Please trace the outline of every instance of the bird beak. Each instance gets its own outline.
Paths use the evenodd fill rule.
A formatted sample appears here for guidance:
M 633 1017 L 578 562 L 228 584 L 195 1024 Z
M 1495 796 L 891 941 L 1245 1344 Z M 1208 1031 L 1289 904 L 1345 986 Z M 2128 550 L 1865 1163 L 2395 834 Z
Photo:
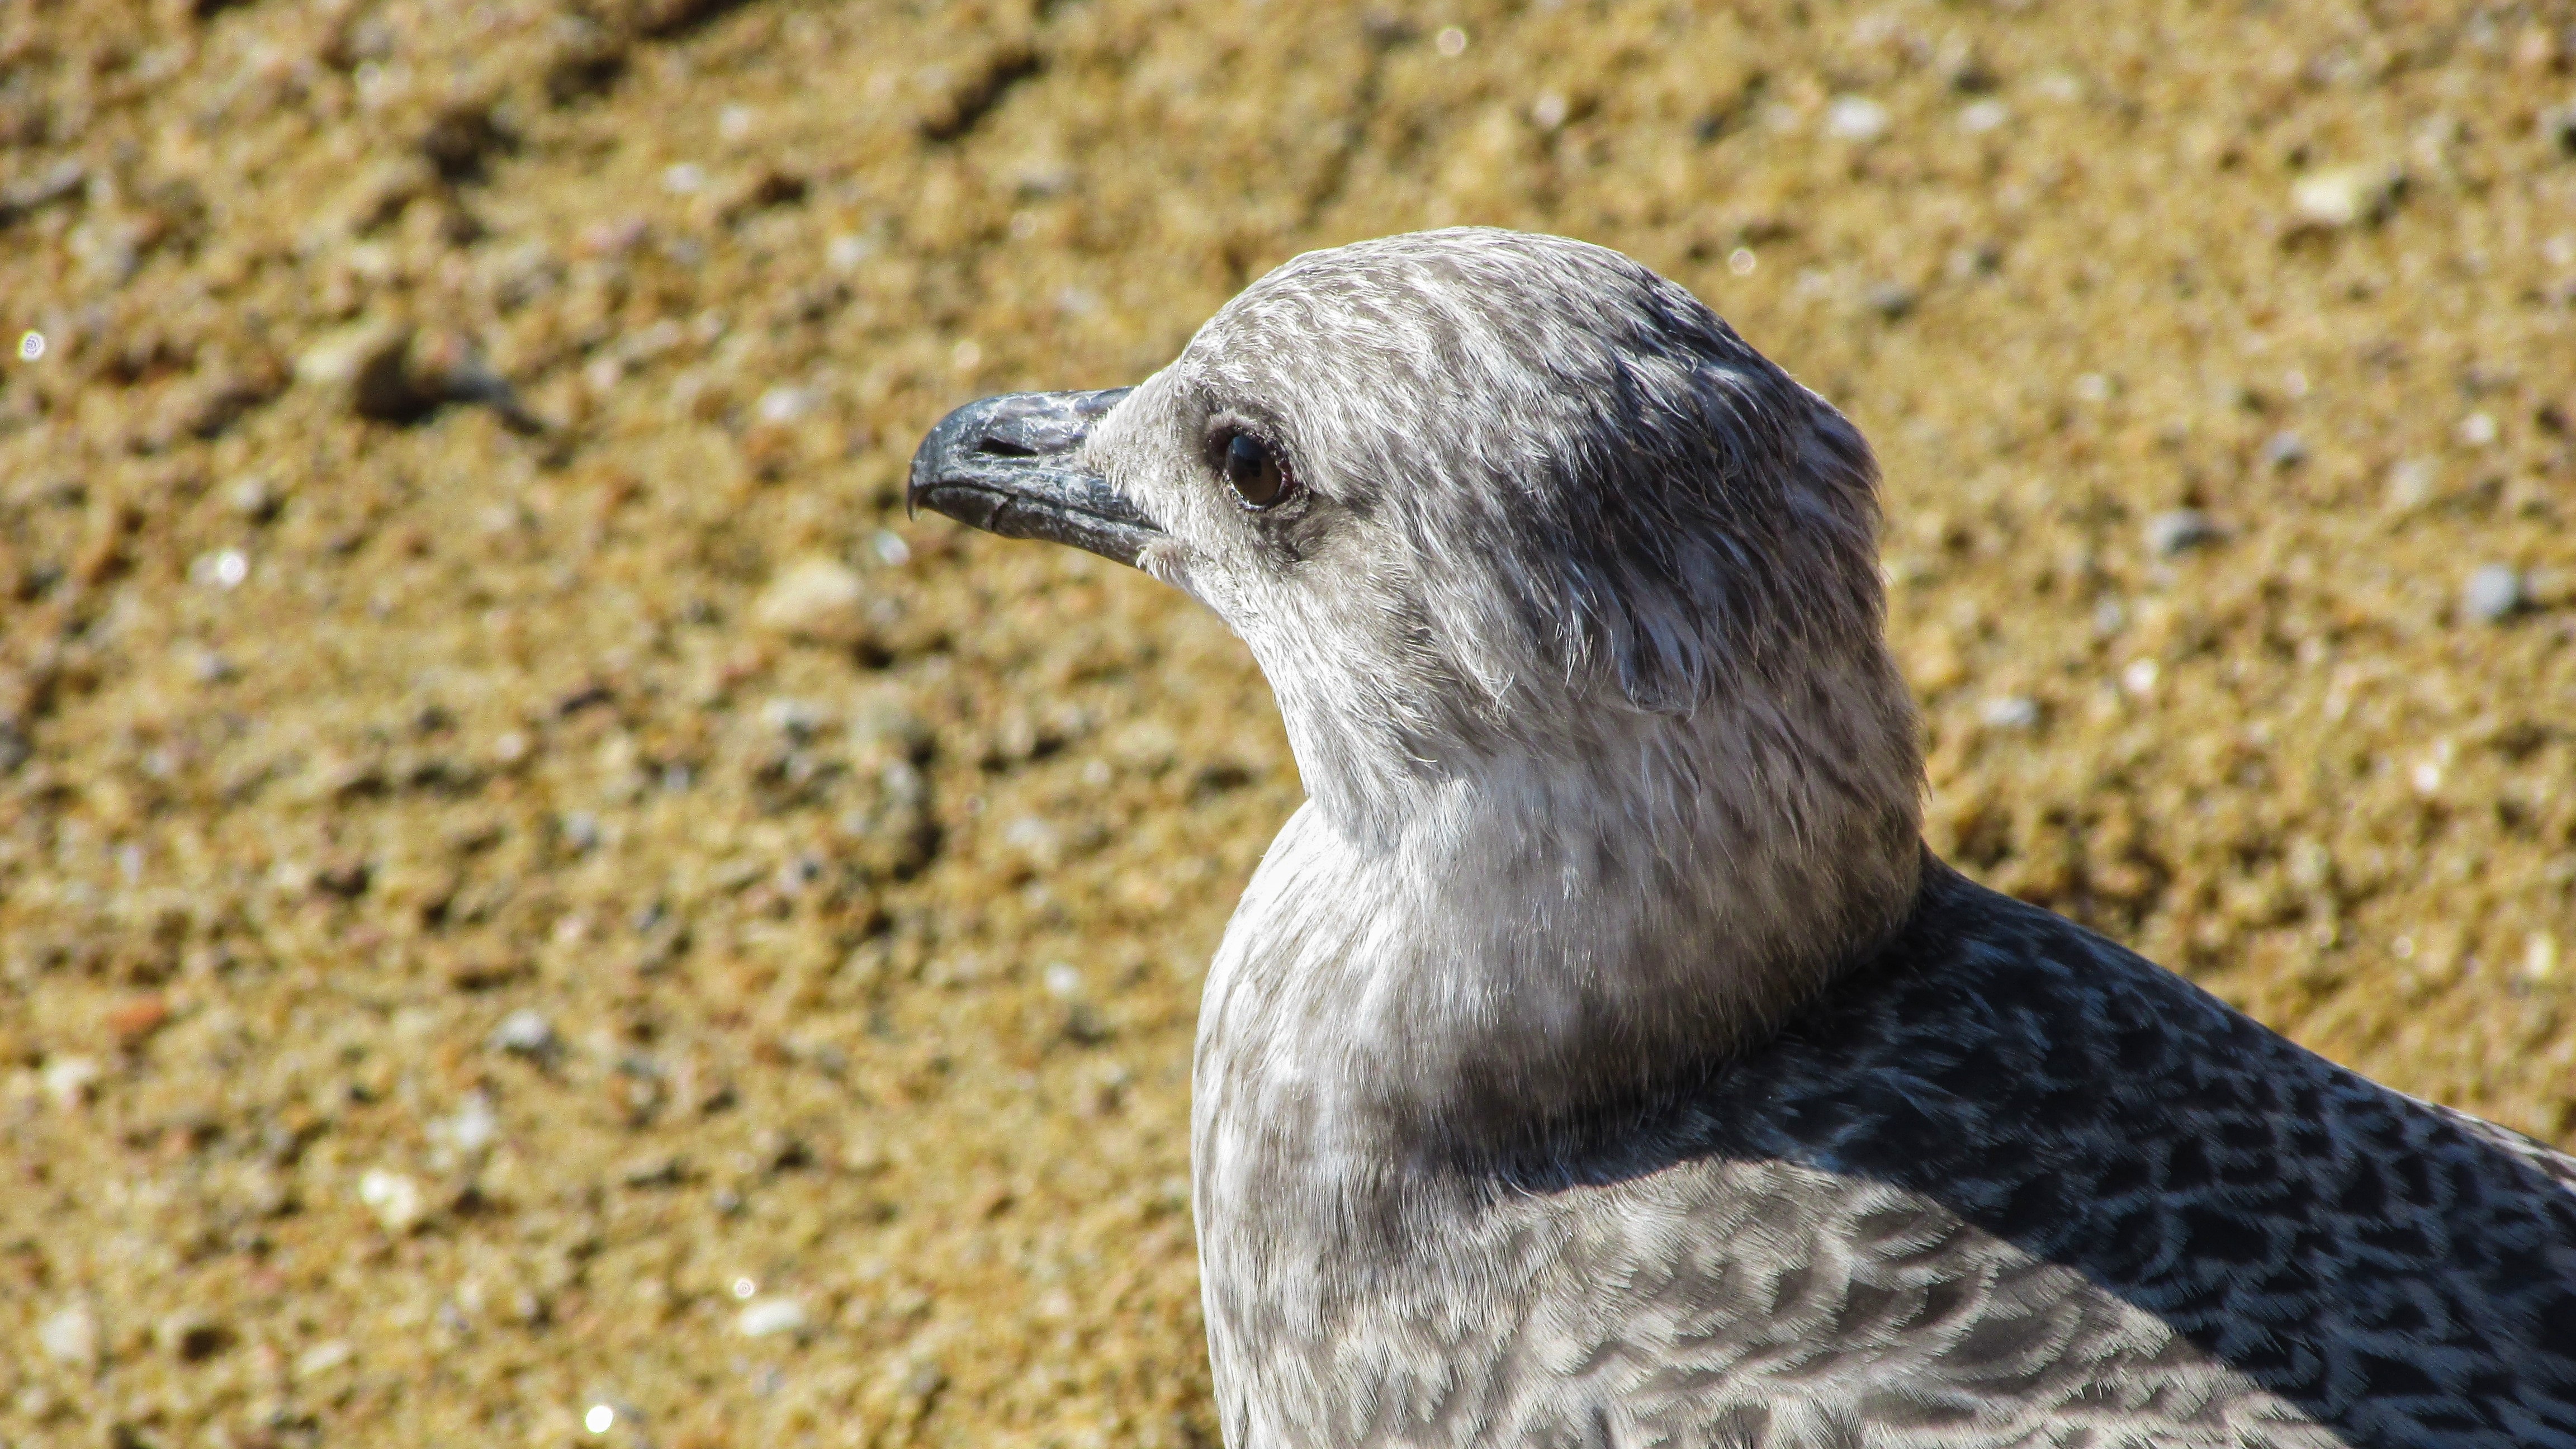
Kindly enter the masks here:
M 1004 394 L 971 403 L 952 412 L 928 434 L 912 461 L 906 501 L 909 511 L 924 507 L 993 534 L 1068 544 L 1133 566 L 1163 531 L 1098 474 L 1083 466 L 1077 455 L 1093 424 L 1132 389 L 1101 391 Z

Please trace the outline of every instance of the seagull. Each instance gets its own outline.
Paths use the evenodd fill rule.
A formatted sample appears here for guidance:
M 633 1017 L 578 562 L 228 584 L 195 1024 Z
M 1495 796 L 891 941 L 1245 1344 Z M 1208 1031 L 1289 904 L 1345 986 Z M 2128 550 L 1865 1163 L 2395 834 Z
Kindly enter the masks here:
M 1681 287 L 1613 251 L 1558 237 L 1451 228 L 1301 255 L 1227 303 L 1170 365 L 1130 390 L 999 395 L 949 414 L 915 456 L 908 499 L 993 534 L 1062 542 L 1136 566 L 1209 606 L 1250 647 L 1281 708 L 1306 795 L 1251 878 L 1208 973 L 1193 1067 L 1193 1196 L 1215 1397 L 1231 1449 L 1403 1446 L 2097 1446 L 2576 1446 L 2576 1161 L 2497 1126 L 2396 1092 L 2301 1049 L 2172 973 L 2067 920 L 1970 883 L 1921 843 L 1917 716 L 1884 644 L 1875 460 L 1859 432 Z

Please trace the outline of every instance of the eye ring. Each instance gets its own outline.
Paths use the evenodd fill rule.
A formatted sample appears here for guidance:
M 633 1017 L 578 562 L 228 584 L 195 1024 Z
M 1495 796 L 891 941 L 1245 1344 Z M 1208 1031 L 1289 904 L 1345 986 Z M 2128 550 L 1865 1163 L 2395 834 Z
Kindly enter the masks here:
M 1270 510 L 1293 495 L 1297 484 L 1281 449 L 1247 429 L 1234 428 L 1221 431 L 1211 442 L 1211 462 L 1215 471 L 1228 483 L 1246 509 L 1257 512 Z

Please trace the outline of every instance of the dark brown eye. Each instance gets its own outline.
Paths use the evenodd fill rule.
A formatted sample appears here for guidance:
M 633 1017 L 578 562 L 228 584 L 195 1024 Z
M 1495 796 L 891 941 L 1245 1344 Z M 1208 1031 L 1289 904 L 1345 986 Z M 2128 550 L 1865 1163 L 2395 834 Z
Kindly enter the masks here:
M 1238 432 L 1224 445 L 1219 462 L 1227 480 L 1247 506 L 1256 509 L 1270 508 L 1284 497 L 1289 487 L 1288 477 L 1275 450 L 1251 434 Z

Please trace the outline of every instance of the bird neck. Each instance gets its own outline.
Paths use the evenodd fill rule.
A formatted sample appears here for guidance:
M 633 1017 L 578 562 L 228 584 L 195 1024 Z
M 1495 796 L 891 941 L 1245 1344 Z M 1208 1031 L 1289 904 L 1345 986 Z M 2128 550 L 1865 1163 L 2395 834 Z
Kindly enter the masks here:
M 1341 1133 L 1381 1137 L 1368 1151 L 1475 1157 L 1525 1149 L 1562 1126 L 1642 1104 L 1704 1073 L 1875 946 L 1902 919 L 1920 881 L 1919 771 L 1910 710 L 1890 671 L 1864 666 L 1849 679 L 1812 681 L 1799 709 L 1716 705 L 1687 716 L 1602 709 L 1571 731 L 1554 722 L 1545 749 L 1498 736 L 1453 769 L 1380 769 L 1366 788 L 1406 792 L 1353 816 L 1322 790 L 1284 831 L 1248 891 L 1211 976 L 1201 1063 L 1272 1080 Z

